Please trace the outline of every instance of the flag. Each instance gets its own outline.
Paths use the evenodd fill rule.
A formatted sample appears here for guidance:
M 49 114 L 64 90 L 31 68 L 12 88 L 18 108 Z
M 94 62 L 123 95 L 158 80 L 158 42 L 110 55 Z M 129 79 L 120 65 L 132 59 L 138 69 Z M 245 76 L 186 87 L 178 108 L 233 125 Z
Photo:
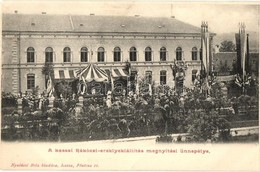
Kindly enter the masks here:
M 149 95 L 152 96 L 152 87 L 150 83 L 149 86 Z
M 211 60 L 210 59 L 210 42 L 209 38 L 210 36 L 208 30 L 208 24 L 206 22 L 202 22 L 201 29 L 201 56 L 202 54 L 201 63 L 201 83 L 203 86 L 204 90 L 209 90 L 210 88 L 208 77 L 211 72 L 210 66 L 212 66 L 209 64 Z
M 238 74 L 242 75 L 242 79 L 243 81 L 246 76 L 246 74 L 250 72 L 249 69 L 249 41 L 248 34 L 246 37 L 245 29 L 245 25 L 244 23 L 240 23 L 239 26 L 239 33 L 238 33 L 234 36 L 236 37 L 237 53 L 237 64 Z
M 54 90 L 54 88 L 51 76 L 49 74 L 47 85 L 47 94 L 50 98 L 53 94 Z
M 242 80 L 239 76 L 238 74 L 235 80 L 235 83 L 240 87 L 241 87 L 243 82 L 242 81 Z
M 205 45 L 206 51 L 205 49 L 206 53 L 205 51 L 206 57 L 206 65 L 205 63 L 207 71 L 207 76 L 210 72 L 210 68 L 208 67 L 210 67 L 210 63 L 209 50 L 209 43 L 210 45 L 209 40 L 209 33 L 207 33 L 209 32 L 205 33 Z
M 241 65 L 242 67 L 241 62 L 241 50 L 240 45 L 241 47 L 240 42 L 240 33 L 236 33 L 238 34 L 235 34 L 236 41 L 237 55 L 237 67 L 236 65 L 238 74 L 242 75 L 242 70 Z
M 246 74 L 245 68 L 246 66 L 246 62 L 245 64 L 246 60 L 245 56 L 246 54 L 246 39 L 245 30 L 245 26 L 246 25 L 242 24 L 240 30 L 240 45 L 241 61 L 241 65 L 243 77 L 243 79 Z
M 245 64 L 246 62 L 245 67 L 246 74 L 250 73 L 250 60 L 249 45 L 249 34 L 247 34 L 246 47 L 246 57 Z
M 199 78 L 200 76 L 200 71 L 198 69 L 196 73 L 196 78 Z
M 204 38 L 202 38 L 202 62 L 203 66 L 202 66 L 204 71 L 205 71 L 206 76 L 208 72 L 207 61 L 206 46 L 206 42 Z
M 114 78 L 112 76 L 112 72 L 110 71 L 111 85 L 111 91 L 115 90 L 114 89 Z
M 138 75 L 137 74 L 135 75 L 136 85 L 135 94 L 138 95 L 139 95 L 139 86 Z
M 210 67 L 211 67 L 210 62 L 211 61 L 210 58 L 210 42 L 209 38 L 210 36 L 208 30 L 208 26 L 206 22 L 203 22 L 201 28 L 201 49 L 202 53 L 201 51 L 202 59 L 201 57 L 202 62 L 201 69 L 205 74 L 204 77 L 207 77 L 209 74 L 211 70 Z

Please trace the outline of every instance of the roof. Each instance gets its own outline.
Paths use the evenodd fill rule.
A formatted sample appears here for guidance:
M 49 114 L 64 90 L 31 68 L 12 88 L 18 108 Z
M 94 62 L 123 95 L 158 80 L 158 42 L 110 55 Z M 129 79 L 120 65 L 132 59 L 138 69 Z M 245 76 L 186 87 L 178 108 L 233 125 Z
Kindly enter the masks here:
M 217 52 L 219 53 L 215 53 L 213 57 L 214 60 L 218 60 L 216 59 L 222 60 L 226 60 L 230 61 L 237 60 L 237 52 Z M 250 57 L 248 58 L 253 59 L 258 59 L 259 57 L 259 53 L 257 52 L 250 52 L 249 56 L 250 54 Z
M 237 55 L 237 53 L 235 52 L 217 52 L 219 53 L 215 53 L 213 57 L 215 59 L 220 59 L 231 60 L 236 59 Z
M 39 14 L 3 14 L 2 27 L 3 31 L 18 31 L 53 32 L 93 32 L 97 33 L 104 32 L 136 33 L 200 33 L 201 31 L 200 27 L 194 26 L 173 18 L 146 17 L 124 16 L 107 16 L 85 15 L 61 15 Z
M 257 52 L 250 52 L 250 58 L 255 59 L 259 59 L 259 53 Z

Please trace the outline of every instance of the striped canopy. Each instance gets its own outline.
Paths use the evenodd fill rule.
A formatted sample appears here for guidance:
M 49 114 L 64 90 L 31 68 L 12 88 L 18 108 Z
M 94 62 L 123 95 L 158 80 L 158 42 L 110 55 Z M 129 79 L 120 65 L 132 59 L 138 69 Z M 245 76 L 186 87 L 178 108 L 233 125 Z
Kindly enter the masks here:
M 65 69 L 66 70 L 62 69 L 64 70 L 54 70 L 54 79 L 57 80 L 74 80 L 76 78 L 76 74 L 75 70 L 71 70 Z
M 90 64 L 85 68 L 76 72 L 77 74 L 77 78 L 86 82 L 96 81 L 97 82 L 101 82 L 108 81 L 108 74 L 103 70 L 99 68 L 95 65 L 94 64 Z
M 108 75 L 109 79 L 112 79 L 109 77 L 117 78 L 121 77 L 124 78 L 129 76 L 128 72 L 124 69 L 114 69 L 108 70 L 110 69 L 105 69 L 105 70 Z
M 119 77 L 127 77 L 128 76 L 128 72 L 124 69 L 113 69 L 112 72 L 112 77 L 116 77 L 114 78 Z
M 104 70 L 99 68 L 95 65 L 93 64 L 89 64 L 86 68 L 78 70 L 66 69 L 55 69 L 54 72 L 54 79 L 57 80 L 67 80 L 72 81 L 78 78 L 80 80 L 82 80 L 86 82 L 96 81 L 98 82 L 102 82 L 111 80 L 111 77 L 116 78 L 125 78 L 129 76 L 128 72 L 124 69 L 104 69 Z

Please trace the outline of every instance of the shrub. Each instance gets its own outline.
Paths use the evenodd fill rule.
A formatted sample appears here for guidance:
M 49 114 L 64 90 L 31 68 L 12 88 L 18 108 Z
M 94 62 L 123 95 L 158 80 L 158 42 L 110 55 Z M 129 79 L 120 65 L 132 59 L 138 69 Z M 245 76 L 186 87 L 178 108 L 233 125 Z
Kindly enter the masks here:
M 9 92 L 8 93 L 2 92 L 2 107 L 17 107 L 17 97 L 13 94 Z
M 205 141 L 209 139 L 214 140 L 217 133 L 218 131 L 219 137 L 216 139 L 224 140 L 228 139 L 228 136 L 230 132 L 230 125 L 228 121 L 220 117 L 220 115 L 215 111 L 210 111 L 208 112 L 201 110 L 200 111 L 196 111 L 188 116 L 189 125 L 188 126 L 188 131 L 196 140 L 194 141 Z

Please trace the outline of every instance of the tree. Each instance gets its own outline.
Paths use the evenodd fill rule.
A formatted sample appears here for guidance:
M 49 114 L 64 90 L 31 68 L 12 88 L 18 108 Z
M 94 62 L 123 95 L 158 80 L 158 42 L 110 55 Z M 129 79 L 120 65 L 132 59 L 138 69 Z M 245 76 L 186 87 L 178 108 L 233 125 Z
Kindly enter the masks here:
M 203 142 L 209 139 L 213 141 L 213 140 L 224 141 L 228 141 L 230 138 L 230 128 L 231 126 L 229 122 L 225 119 L 220 116 L 216 111 L 212 110 L 207 112 L 202 110 L 200 110 L 189 114 L 187 117 L 188 123 L 189 123 L 188 128 L 188 133 L 193 137 L 193 141 L 196 141 Z
M 222 42 L 221 43 L 219 51 L 222 52 L 235 52 L 236 51 L 236 47 L 234 43 L 232 41 L 226 40 Z
M 42 69 L 42 73 L 45 77 L 45 87 L 47 87 L 47 82 L 49 78 L 49 76 L 53 78 L 54 78 L 54 74 L 53 63 L 51 62 L 45 62 L 45 63 Z
M 46 62 L 43 67 L 42 70 L 42 74 L 47 75 L 51 75 L 53 77 L 54 74 L 53 63 L 49 62 Z
M 72 96 L 73 93 L 71 85 L 67 82 L 65 81 L 61 81 L 63 82 L 59 82 L 56 86 L 55 84 L 56 88 L 55 90 L 56 90 L 58 95 L 62 94 L 63 98 L 67 99 L 68 97 Z

